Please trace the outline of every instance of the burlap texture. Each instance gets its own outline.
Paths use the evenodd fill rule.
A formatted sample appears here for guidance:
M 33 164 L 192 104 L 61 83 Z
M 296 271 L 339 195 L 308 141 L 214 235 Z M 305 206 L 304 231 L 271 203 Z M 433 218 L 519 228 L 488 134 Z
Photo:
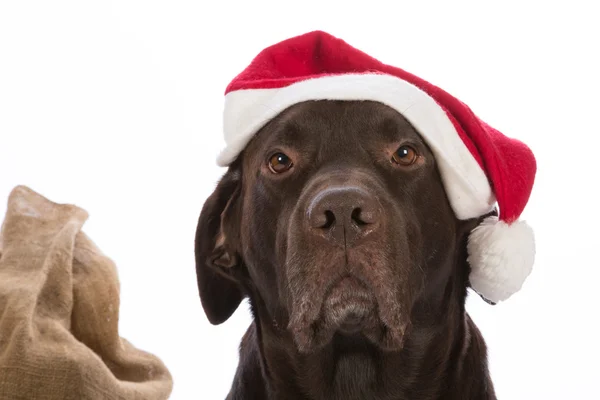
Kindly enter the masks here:
M 86 211 L 76 206 L 54 203 L 24 186 L 18 186 L 9 195 L 7 211 L 0 235 L 0 400 L 77 400 L 100 399 L 107 400 L 168 399 L 172 389 L 172 377 L 159 357 L 138 349 L 119 335 L 118 328 L 120 298 L 118 277 L 114 263 L 97 248 L 81 229 L 88 216 Z

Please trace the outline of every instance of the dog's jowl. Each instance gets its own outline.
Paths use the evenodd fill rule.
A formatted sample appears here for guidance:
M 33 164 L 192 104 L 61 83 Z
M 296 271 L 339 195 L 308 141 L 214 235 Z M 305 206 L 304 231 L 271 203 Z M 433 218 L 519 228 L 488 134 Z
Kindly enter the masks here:
M 245 400 L 496 399 L 489 372 L 484 339 L 464 309 L 468 289 L 492 303 L 503 301 L 519 290 L 532 269 L 534 255 L 533 232 L 519 217 L 528 200 L 535 178 L 536 162 L 526 145 L 507 137 L 477 118 L 464 104 L 442 90 L 402 70 L 383 64 L 325 32 L 313 32 L 267 47 L 227 88 L 224 123 L 227 146 L 217 160 L 228 169 L 201 211 L 196 234 L 196 266 L 201 303 L 211 324 L 224 323 L 247 297 L 254 317 L 241 343 L 239 364 L 228 399 Z

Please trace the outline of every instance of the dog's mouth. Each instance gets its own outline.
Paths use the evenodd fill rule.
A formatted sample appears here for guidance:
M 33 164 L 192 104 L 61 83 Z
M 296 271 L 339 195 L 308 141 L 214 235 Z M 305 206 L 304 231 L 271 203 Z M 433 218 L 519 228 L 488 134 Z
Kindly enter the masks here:
M 338 330 L 342 333 L 356 333 L 373 324 L 377 318 L 377 305 L 375 297 L 367 288 L 364 284 L 354 277 L 347 276 L 332 285 L 325 295 L 320 318 L 327 325 Z
M 335 335 L 359 336 L 384 349 L 399 349 L 402 345 L 404 333 L 404 329 L 390 326 L 384 322 L 380 316 L 380 306 L 374 293 L 366 284 L 356 277 L 348 275 L 333 282 L 325 292 L 319 314 L 312 320 L 298 319 L 289 325 L 300 352 L 310 352 L 323 347 L 330 343 Z

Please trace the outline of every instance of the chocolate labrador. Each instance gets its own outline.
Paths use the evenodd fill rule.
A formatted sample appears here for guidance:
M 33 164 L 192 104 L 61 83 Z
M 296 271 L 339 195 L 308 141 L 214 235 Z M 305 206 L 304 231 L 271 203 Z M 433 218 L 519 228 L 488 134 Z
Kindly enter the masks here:
M 225 174 L 203 208 L 198 223 L 195 248 L 198 283 L 203 308 L 211 324 L 221 324 L 229 318 L 243 299 L 248 297 L 254 319 L 241 341 L 239 365 L 227 400 L 247 400 L 496 399 L 489 375 L 484 339 L 465 310 L 469 271 L 466 250 L 467 235 L 481 220 L 458 221 L 449 203 L 432 153 L 415 129 L 396 111 L 376 101 L 323 101 L 302 102 L 285 110 L 263 127 Z

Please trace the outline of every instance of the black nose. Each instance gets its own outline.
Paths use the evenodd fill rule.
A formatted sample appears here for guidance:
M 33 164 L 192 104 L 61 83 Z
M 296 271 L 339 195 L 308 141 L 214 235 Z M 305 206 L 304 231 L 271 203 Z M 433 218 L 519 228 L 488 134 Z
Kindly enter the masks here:
M 323 236 L 341 246 L 351 246 L 358 240 L 376 231 L 380 224 L 381 214 L 381 207 L 377 198 L 360 187 L 331 187 L 317 193 L 309 205 L 307 214 L 309 224 L 313 233 Z

